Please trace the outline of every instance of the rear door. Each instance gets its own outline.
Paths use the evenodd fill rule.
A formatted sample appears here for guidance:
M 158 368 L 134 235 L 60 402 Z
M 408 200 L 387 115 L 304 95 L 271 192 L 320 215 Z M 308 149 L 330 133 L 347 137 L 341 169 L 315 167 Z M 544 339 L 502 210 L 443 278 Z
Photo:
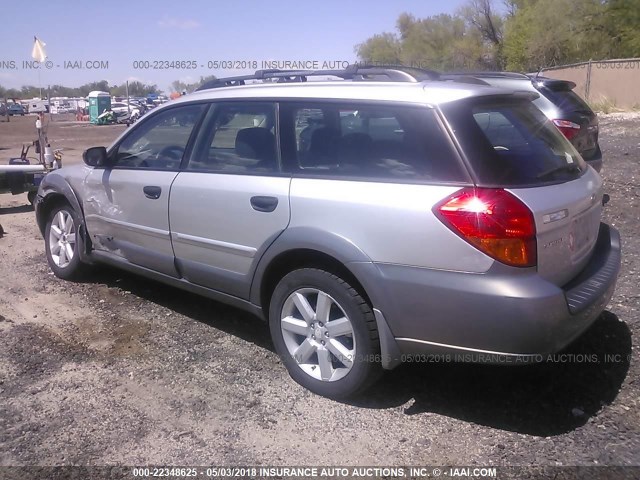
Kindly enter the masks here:
M 443 108 L 465 152 L 476 177 L 476 183 L 480 186 L 505 188 L 522 200 L 533 212 L 536 224 L 537 237 L 538 271 L 541 276 L 558 285 L 564 285 L 581 271 L 589 260 L 597 238 L 602 208 L 602 180 L 596 172 L 587 168 L 584 161 L 571 144 L 531 102 L 505 96 L 457 102 Z
M 182 275 L 190 282 L 243 298 L 248 298 L 253 264 L 261 254 L 287 226 L 289 221 L 289 197 L 290 177 L 280 171 L 276 124 L 276 104 L 269 102 L 244 101 L 214 104 L 208 113 L 195 143 L 194 149 L 185 170 L 178 175 L 172 186 L 169 215 L 174 253 Z

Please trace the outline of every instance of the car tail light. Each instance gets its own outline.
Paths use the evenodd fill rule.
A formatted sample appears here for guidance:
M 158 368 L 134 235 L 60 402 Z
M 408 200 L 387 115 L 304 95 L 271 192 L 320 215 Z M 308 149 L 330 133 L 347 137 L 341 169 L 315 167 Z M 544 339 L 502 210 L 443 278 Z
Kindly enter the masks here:
M 525 204 L 512 194 L 502 189 L 463 188 L 436 205 L 433 210 L 437 217 L 456 234 L 486 254 L 501 262 L 512 266 L 525 267 L 535 266 L 537 261 L 536 248 L 536 229 L 532 212 Z
M 552 121 L 556 126 L 564 135 L 567 139 L 571 140 L 580 130 L 580 125 L 574 122 L 560 119 L 556 119 Z

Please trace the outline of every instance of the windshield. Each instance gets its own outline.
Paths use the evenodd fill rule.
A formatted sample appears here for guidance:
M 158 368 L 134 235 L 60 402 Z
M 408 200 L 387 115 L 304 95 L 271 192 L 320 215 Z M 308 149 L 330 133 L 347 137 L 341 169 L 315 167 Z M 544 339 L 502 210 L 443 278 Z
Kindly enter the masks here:
M 579 177 L 586 168 L 586 164 L 572 145 L 543 114 L 540 110 L 527 100 L 519 100 L 502 97 L 490 97 L 451 103 L 443 107 L 443 112 L 449 121 L 480 183 L 489 185 L 508 186 L 518 186 L 537 185 L 542 183 L 568 181 Z

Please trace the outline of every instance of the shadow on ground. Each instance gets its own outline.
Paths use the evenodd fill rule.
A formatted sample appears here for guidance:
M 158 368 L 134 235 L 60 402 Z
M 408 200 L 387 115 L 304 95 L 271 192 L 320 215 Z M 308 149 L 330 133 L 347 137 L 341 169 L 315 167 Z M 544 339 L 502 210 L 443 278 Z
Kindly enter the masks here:
M 34 210 L 32 205 L 25 203 L 27 204 L 17 206 L 7 207 L 0 207 L 0 215 L 16 214 L 21 213 L 29 213 L 33 214 Z
M 408 415 L 432 412 L 495 428 L 538 436 L 552 436 L 568 432 L 582 426 L 604 406 L 614 401 L 628 372 L 631 352 L 631 335 L 627 325 L 611 312 L 605 311 L 583 336 L 563 351 L 553 356 L 552 361 L 535 365 L 499 366 L 464 364 L 406 364 L 387 374 L 371 395 L 354 404 L 370 408 L 381 408 L 401 405 L 414 398 L 413 404 L 404 411 Z
M 611 312 L 605 311 L 585 333 L 568 348 L 554 357 L 555 361 L 535 365 L 499 366 L 447 363 L 405 364 L 386 374 L 368 393 L 348 403 L 359 407 L 381 409 L 403 405 L 413 399 L 413 403 L 404 410 L 407 415 L 435 413 L 499 429 L 540 436 L 552 436 L 568 432 L 582 426 L 604 406 L 613 402 L 627 374 L 631 352 L 631 335 L 627 325 Z M 273 351 L 267 325 L 252 315 L 216 302 L 120 271 L 100 267 L 89 281 L 126 289 L 138 296 L 269 350 Z
M 169 309 L 199 322 L 206 324 L 231 335 L 236 336 L 267 350 L 274 351 L 271 341 L 267 324 L 255 316 L 244 311 L 189 292 L 122 271 L 105 266 L 96 266 L 92 272 L 86 279 L 85 283 L 103 284 L 110 288 L 119 288 L 130 292 L 134 295 Z

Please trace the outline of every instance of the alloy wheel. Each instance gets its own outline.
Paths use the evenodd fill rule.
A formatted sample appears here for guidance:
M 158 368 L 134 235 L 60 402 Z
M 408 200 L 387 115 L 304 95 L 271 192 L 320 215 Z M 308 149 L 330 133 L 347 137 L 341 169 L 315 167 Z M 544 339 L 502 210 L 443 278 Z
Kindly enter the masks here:
M 298 366 L 308 375 L 318 380 L 329 382 L 339 380 L 348 374 L 355 362 L 356 343 L 352 323 L 342 307 L 328 294 L 316 288 L 301 288 L 290 294 L 283 305 L 280 322 L 281 332 L 288 351 Z

